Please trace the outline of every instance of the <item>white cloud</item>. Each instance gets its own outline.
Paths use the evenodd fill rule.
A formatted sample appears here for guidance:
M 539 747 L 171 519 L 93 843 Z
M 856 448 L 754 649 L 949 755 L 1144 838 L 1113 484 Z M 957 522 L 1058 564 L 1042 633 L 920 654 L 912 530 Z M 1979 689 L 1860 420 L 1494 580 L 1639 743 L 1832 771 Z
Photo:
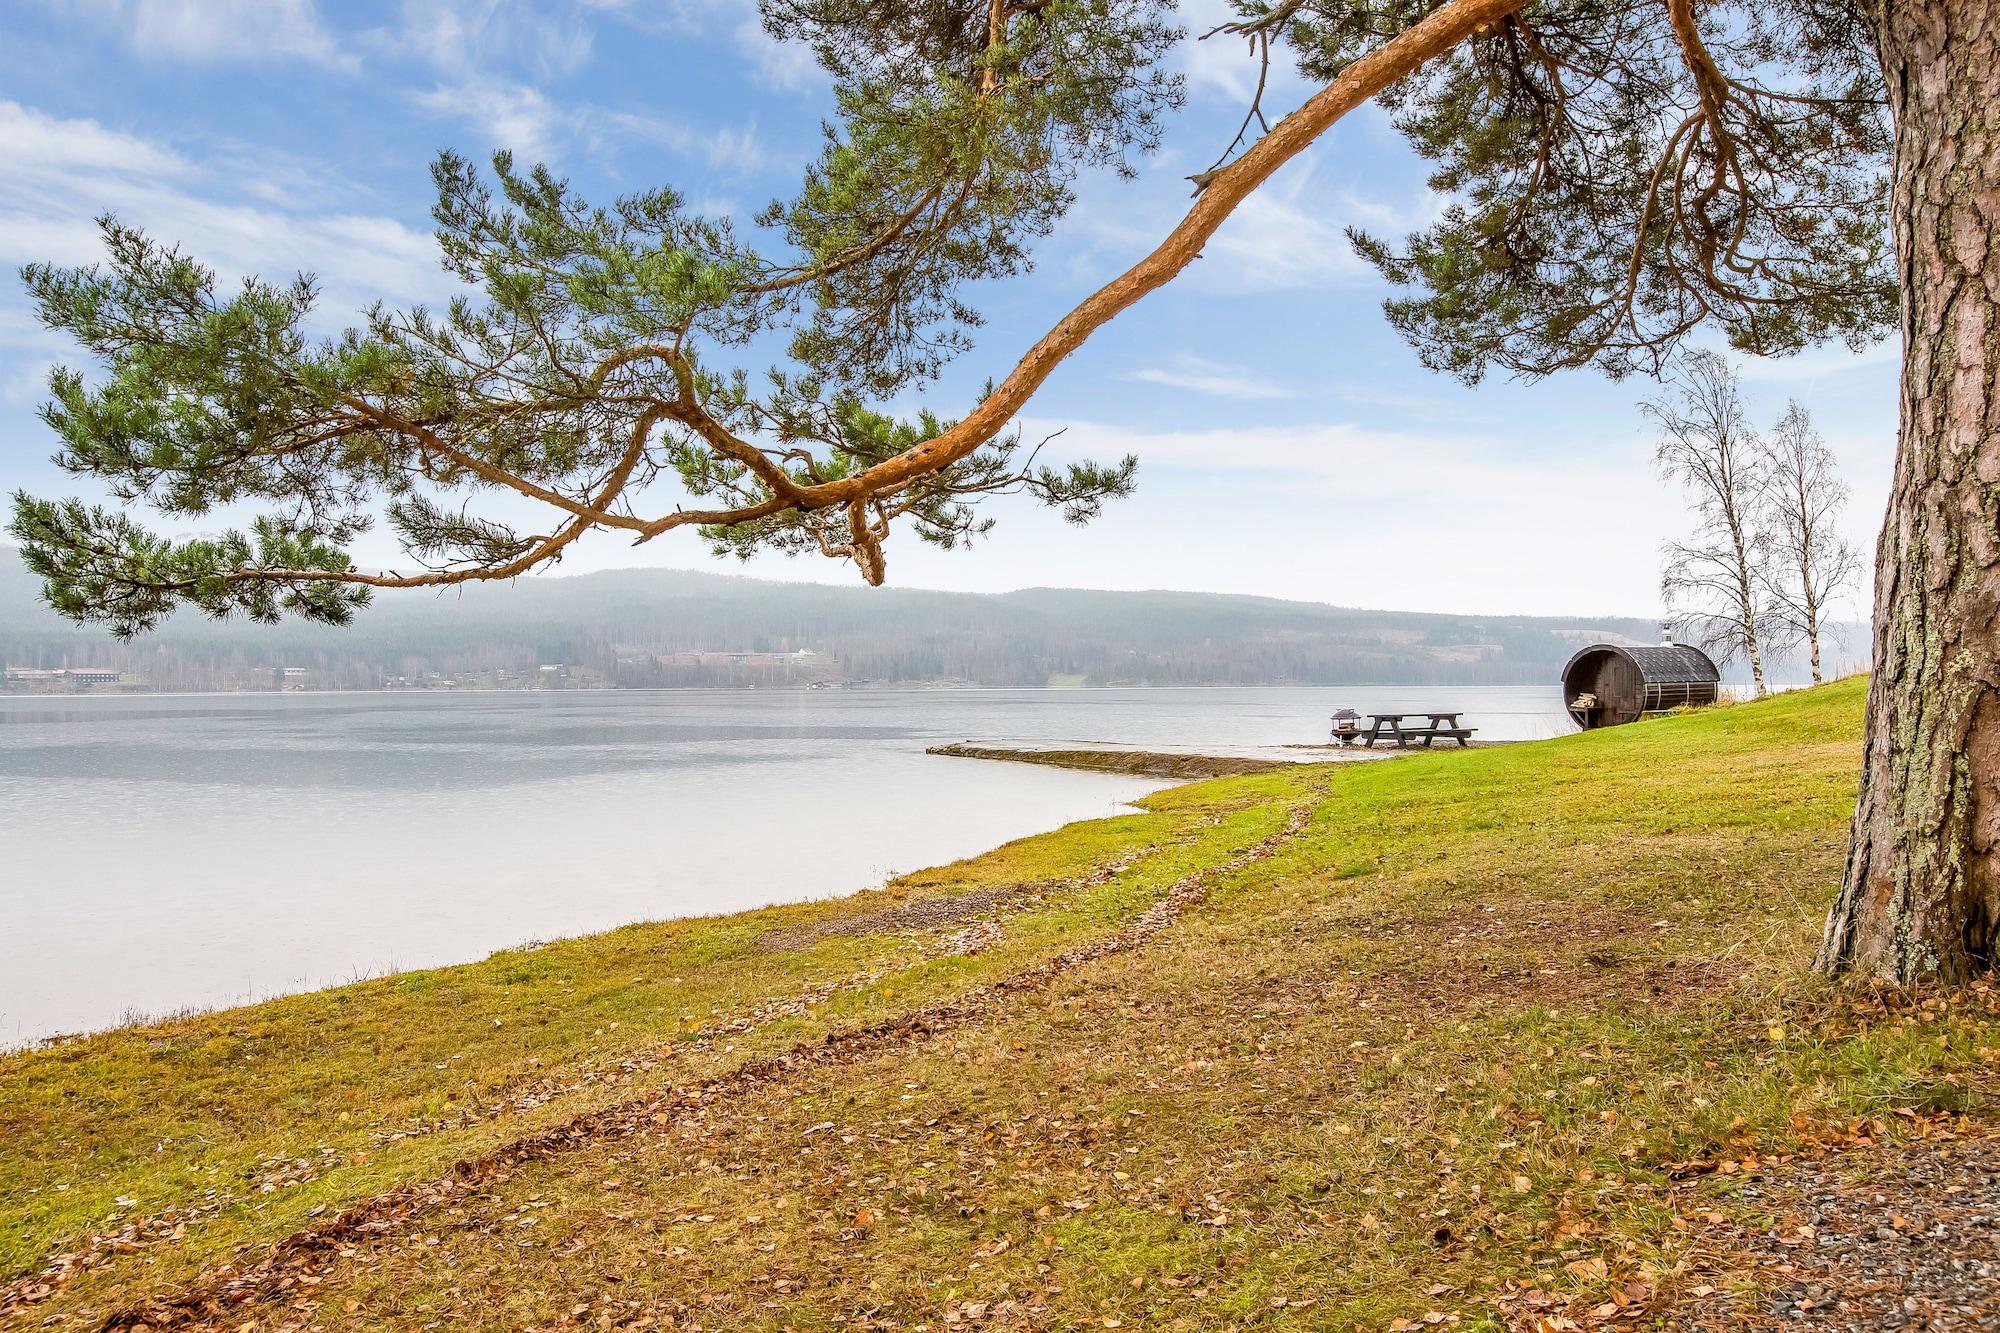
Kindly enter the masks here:
M 1398 236 L 1434 216 L 1437 201 L 1423 190 L 1401 201 L 1366 194 L 1324 179 L 1317 152 L 1293 161 L 1239 205 L 1176 284 L 1212 294 L 1312 290 L 1374 281 L 1374 271 L 1354 251 L 1344 232 L 1349 225 Z M 1190 201 L 1186 159 L 1163 154 L 1138 184 L 1097 177 L 1086 181 L 1070 227 L 1081 248 L 1055 257 L 1075 282 L 1102 281 L 1107 268 L 1125 266 L 1156 246 L 1184 213 Z
M 1245 37 L 1217 31 L 1222 25 L 1242 17 L 1228 0 L 1183 0 L 1179 15 L 1188 35 L 1173 56 L 1173 67 L 1183 75 L 1193 96 L 1239 105 L 1246 112 L 1259 80 L 1260 61 L 1256 50 Z M 1279 44 L 1271 50 L 1263 104 L 1267 118 L 1274 119 L 1303 99 L 1309 86 L 1298 71 L 1295 53 Z
M 59 362 L 69 349 L 61 336 L 43 326 L 24 308 L 0 307 L 0 403 L 23 404 L 39 402 L 45 395 L 48 367 Z
M 508 148 L 523 162 L 557 163 L 568 151 L 588 151 L 600 157 L 615 158 L 614 141 L 631 140 L 657 145 L 733 175 L 759 171 L 768 161 L 754 124 L 705 129 L 656 116 L 587 105 L 561 105 L 532 86 L 499 80 L 472 79 L 414 94 L 412 100 L 421 111 L 467 124 L 478 137 L 475 155 L 481 157 L 493 149 Z
M 1857 353 L 1839 344 L 1829 344 L 1783 358 L 1730 355 L 1744 381 L 1782 385 L 1810 385 L 1848 375 L 1859 369 L 1900 363 L 1901 339 L 1892 336 Z
M 733 37 L 738 50 L 748 58 L 759 82 L 769 87 L 787 91 L 796 91 L 816 87 L 824 77 L 810 50 L 797 42 L 780 42 L 767 33 L 753 12 L 736 26 Z
M 130 134 L 108 128 L 88 119 L 59 120 L 11 101 L 0 101 L 0 153 L 8 171 L 32 178 L 58 171 L 80 174 L 111 173 L 178 175 L 189 169 L 186 162 L 175 152 Z
M 433 72 L 432 87 L 406 95 L 424 113 L 463 122 L 477 137 L 478 154 L 503 147 L 530 161 L 552 161 L 579 147 L 606 156 L 609 143 L 622 136 L 663 144 L 678 152 L 739 173 L 760 170 L 767 162 L 754 124 L 705 131 L 645 114 L 557 100 L 544 85 L 586 67 L 594 55 L 597 31 L 605 15 L 650 32 L 687 34 L 715 28 L 747 58 L 758 82 L 790 88 L 807 86 L 817 75 L 810 53 L 795 45 L 776 43 L 763 32 L 752 7 L 737 0 L 674 0 L 642 7 L 627 0 L 574 0 L 558 7 L 532 0 L 404 0 L 393 21 L 333 36 L 314 0 L 47 0 L 64 11 L 117 29 L 143 57 L 199 62 L 298 59 L 356 73 L 364 55 L 374 68 L 422 66 Z
M 1243 40 L 1221 33 L 1201 41 L 1208 27 L 1190 22 L 1190 38 L 1182 46 L 1175 63 L 1195 96 L 1207 96 L 1243 107 L 1246 112 L 1255 92 L 1259 65 L 1254 54 L 1247 52 Z
M 1293 290 L 1323 286 L 1362 275 L 1365 271 L 1339 227 L 1324 214 L 1301 204 L 1302 184 L 1273 182 L 1243 201 L 1208 246 L 1206 255 L 1220 260 L 1227 270 L 1222 276 L 1231 286 L 1244 290 Z
M 741 129 L 727 127 L 705 132 L 675 121 L 627 112 L 603 112 L 601 118 L 603 124 L 637 138 L 662 145 L 682 155 L 704 159 L 712 166 L 735 173 L 751 173 L 762 169 L 768 161 L 754 122 Z
M 1062 568 L 1061 582 L 1084 586 L 1156 586 L 1232 591 L 1407 609 L 1570 613 L 1645 612 L 1655 599 L 1659 540 L 1680 521 L 1679 498 L 1633 481 L 1645 475 L 1644 448 L 1605 449 L 1592 442 L 1555 452 L 1529 428 L 1499 433 L 1372 429 L 1344 421 L 1153 431 L 1104 422 L 1073 421 L 1055 446 L 1065 458 L 1138 456 L 1140 482 L 1134 497 L 1111 506 L 1095 528 L 1047 552 Z M 1008 536 L 1024 517 L 1019 506 L 1008 511 L 981 561 L 1008 545 L 981 580 L 1028 582 L 1026 566 L 1043 556 Z M 1039 419 L 1022 422 L 1028 438 L 1039 438 L 1061 423 Z M 922 574 L 934 578 L 949 566 L 927 560 Z M 907 550 L 891 554 L 909 566 L 918 558 Z
M 524 84 L 474 80 L 441 87 L 413 95 L 412 101 L 421 109 L 434 115 L 461 120 L 473 126 L 482 137 L 482 151 L 506 148 L 527 161 L 548 161 L 553 158 L 557 136 L 576 128 L 577 116 L 558 107 L 537 89 Z
M 313 0 L 113 0 L 66 6 L 121 31 L 134 51 L 143 56 L 203 62 L 298 60 L 344 70 L 359 68 L 355 54 L 340 47 L 321 21 Z
M 594 28 L 589 20 L 545 5 L 513 0 L 405 0 L 399 24 L 370 31 L 363 40 L 382 55 L 431 65 L 454 81 L 471 79 L 499 67 L 520 68 L 544 77 L 575 72 L 588 62 L 594 50 Z
M 706 4 L 683 4 L 682 21 L 700 24 L 699 10 L 710 10 L 714 16 L 733 21 L 729 40 L 749 63 L 756 82 L 783 92 L 803 92 L 826 82 L 826 75 L 803 42 L 782 42 L 767 32 L 755 6 L 740 0 L 706 0 Z
M 780 42 L 764 29 L 757 5 L 750 0 L 644 0 L 583 0 L 592 7 L 616 13 L 634 25 L 681 36 L 726 33 L 730 43 L 749 62 L 755 81 L 768 88 L 794 92 L 819 86 L 825 78 L 810 50 L 799 42 Z
M 1194 430 L 1153 431 L 1100 422 L 1074 422 L 1062 437 L 1064 454 L 1093 457 L 1138 453 L 1143 465 L 1193 469 L 1214 473 L 1286 474 L 1298 480 L 1333 481 L 1342 486 L 1366 478 L 1370 493 L 1392 501 L 1435 493 L 1439 487 L 1470 495 L 1487 492 L 1498 474 L 1517 483 L 1524 478 L 1521 457 L 1510 457 L 1499 441 L 1484 434 L 1445 434 L 1378 430 L 1343 421 L 1287 425 L 1225 426 Z M 1062 423 L 1024 420 L 1024 429 L 1031 438 L 1049 432 Z
M 1159 431 L 1102 422 L 1023 420 L 1024 432 L 1033 439 L 1068 424 L 1059 446 L 1063 457 L 1115 458 L 1131 452 L 1140 458 L 1142 476 L 1167 473 L 1269 493 L 1354 501 L 1353 510 L 1335 504 L 1328 517 L 1359 530 L 1388 515 L 1405 527 L 1433 522 L 1472 528 L 1534 516 L 1537 541 L 1566 540 L 1545 530 L 1548 514 L 1560 514 L 1579 531 L 1607 523 L 1613 531 L 1644 525 L 1649 511 L 1670 514 L 1674 498 L 1631 496 L 1631 468 L 1645 463 L 1644 449 L 1627 450 L 1628 457 L 1585 446 L 1550 454 L 1545 441 L 1531 437 L 1465 432 L 1378 429 L 1343 421 Z M 1626 493 L 1619 506 L 1603 504 L 1606 493 Z M 1651 560 L 1658 543 L 1640 540 L 1646 559 Z
M 1434 219 L 1439 201 L 1427 192 L 1401 202 L 1360 194 L 1349 188 L 1330 187 L 1318 179 L 1320 157 L 1314 153 L 1289 166 L 1242 202 L 1210 243 L 1206 253 L 1224 260 L 1228 284 L 1239 290 L 1300 290 L 1372 278 L 1374 271 L 1354 251 L 1345 233 L 1349 225 L 1397 237 Z
M 1296 396 L 1293 390 L 1248 368 L 1220 363 L 1190 354 L 1175 354 L 1164 365 L 1146 367 L 1128 374 L 1127 378 L 1141 382 L 1157 384 L 1212 396 L 1244 400 L 1272 400 Z
M 260 197 L 241 177 L 256 174 L 255 162 L 232 161 L 226 171 L 198 166 L 171 148 L 87 120 L 57 118 L 11 101 L 0 101 L 0 176 L 10 187 L 0 199 L 0 264 L 12 266 L 27 262 L 86 263 L 102 258 L 94 217 L 109 211 L 232 277 L 253 273 L 279 281 L 302 269 L 320 275 L 325 295 L 321 308 L 328 327 L 341 327 L 371 301 L 434 298 L 449 289 L 429 235 L 392 218 L 352 211 L 311 211 L 282 207 Z

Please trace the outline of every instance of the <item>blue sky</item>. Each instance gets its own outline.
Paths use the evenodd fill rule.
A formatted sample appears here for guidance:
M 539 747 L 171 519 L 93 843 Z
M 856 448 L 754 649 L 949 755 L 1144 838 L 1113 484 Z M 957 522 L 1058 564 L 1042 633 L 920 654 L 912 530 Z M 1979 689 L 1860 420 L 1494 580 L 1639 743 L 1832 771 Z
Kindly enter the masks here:
M 1659 544 L 1685 525 L 1682 501 L 1653 478 L 1650 439 L 1633 405 L 1647 387 L 1580 372 L 1547 381 L 1465 387 L 1424 370 L 1380 316 L 1381 283 L 1355 259 L 1341 233 L 1350 223 L 1398 234 L 1436 209 L 1419 165 L 1372 107 L 1352 116 L 1241 211 L 1191 270 L 1098 334 L 1033 400 L 1023 424 L 1076 455 L 1141 457 L 1139 493 L 1078 530 L 1022 499 L 1000 501 L 998 528 L 971 552 L 939 553 L 906 536 L 889 545 L 892 584 L 983 591 L 1039 585 L 1246 592 L 1357 605 L 1446 611 L 1655 614 Z M 704 209 L 743 218 L 790 189 L 814 148 L 828 91 L 803 53 L 773 45 L 756 26 L 751 0 L 319 0 L 9 0 L 0 38 L 0 265 L 94 258 L 93 215 L 112 210 L 228 274 L 316 272 L 328 332 L 374 299 L 405 305 L 448 292 L 428 239 L 429 159 L 442 146 L 481 158 L 498 146 L 544 160 L 593 198 L 667 181 Z M 1093 178 L 1031 275 L 977 293 L 989 320 L 972 351 L 920 398 L 950 417 L 1076 301 L 1147 251 L 1186 207 L 1188 173 L 1206 167 L 1235 130 L 1255 69 L 1237 45 L 1187 42 L 1178 55 L 1191 98 L 1135 182 Z M 1856 357 L 1837 347 L 1746 368 L 1756 418 L 1768 423 L 1794 395 L 1812 410 L 1854 485 L 1850 535 L 1870 550 L 1888 485 L 1896 420 L 1893 346 Z M 36 322 L 13 279 L 0 284 L 0 487 L 63 495 L 85 489 L 46 462 L 53 443 L 33 414 L 49 364 L 73 356 Z M 617 537 L 595 537 L 562 564 L 563 573 L 647 563 L 721 569 L 690 533 L 633 550 Z M 850 582 L 853 569 L 821 559 L 766 557 L 747 566 L 761 576 Z M 1285 110 L 1307 91 L 1287 76 L 1266 103 Z M 356 552 L 367 563 L 389 560 L 390 548 L 370 537 Z M 1197 32 L 1216 6 L 1188 5 Z

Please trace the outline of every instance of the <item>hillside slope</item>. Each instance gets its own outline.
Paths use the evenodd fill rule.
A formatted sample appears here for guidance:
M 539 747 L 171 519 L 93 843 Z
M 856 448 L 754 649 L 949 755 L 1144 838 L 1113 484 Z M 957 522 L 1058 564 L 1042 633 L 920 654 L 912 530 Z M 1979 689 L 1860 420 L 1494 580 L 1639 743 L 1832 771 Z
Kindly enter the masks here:
M 10 1327 L 645 1328 L 1635 1328 L 1677 1318 L 1737 1328 L 1847 1296 L 1784 1286 L 1813 1261 L 1807 1225 L 1820 1179 L 1913 1179 L 1901 1162 L 1991 1185 L 1968 1152 L 2000 1105 L 1993 988 L 1914 1003 L 1828 989 L 1804 968 L 1839 872 L 1857 754 L 1860 682 L 1542 743 L 1224 779 L 1158 794 L 1141 815 L 1077 825 L 853 899 L 625 931 L 0 1058 L 0 1323 Z M 1857 1243 L 1904 1256 L 1904 1270 L 1852 1253 L 1835 1270 L 1900 1303 L 1919 1273 L 1982 1320 L 2000 1314 L 1945 1230 L 1909 1242 L 1953 1196 L 1876 1205 Z
M 628 570 L 466 587 L 449 593 L 384 594 L 347 629 L 217 623 L 185 614 L 129 646 L 62 621 L 38 602 L 38 586 L 11 549 L 0 547 L 0 659 L 17 666 L 107 665 L 141 674 L 162 689 L 241 686 L 249 671 L 304 665 L 322 687 L 371 688 L 393 678 L 503 671 L 533 675 L 539 663 L 563 663 L 627 686 L 801 683 L 772 667 L 675 664 L 670 655 L 691 651 L 824 654 L 808 675 L 885 682 L 966 682 L 988 686 L 1042 686 L 1054 677 L 1095 684 L 1547 683 L 1576 646 L 1601 637 L 1650 640 L 1658 625 L 1632 618 L 1439 615 L 1358 609 L 1240 595 L 1040 589 L 993 595 L 775 582 L 718 574 L 668 570 Z

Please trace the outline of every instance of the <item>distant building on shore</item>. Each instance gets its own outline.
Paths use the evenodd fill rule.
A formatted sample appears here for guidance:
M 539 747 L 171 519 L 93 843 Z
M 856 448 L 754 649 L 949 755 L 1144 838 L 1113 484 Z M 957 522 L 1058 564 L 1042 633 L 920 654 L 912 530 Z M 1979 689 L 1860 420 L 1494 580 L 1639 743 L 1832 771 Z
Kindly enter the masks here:
M 121 674 L 118 669 L 103 667 L 68 667 L 44 670 L 9 666 L 4 669 L 4 681 L 10 687 L 31 690 L 41 689 L 54 690 L 120 684 Z

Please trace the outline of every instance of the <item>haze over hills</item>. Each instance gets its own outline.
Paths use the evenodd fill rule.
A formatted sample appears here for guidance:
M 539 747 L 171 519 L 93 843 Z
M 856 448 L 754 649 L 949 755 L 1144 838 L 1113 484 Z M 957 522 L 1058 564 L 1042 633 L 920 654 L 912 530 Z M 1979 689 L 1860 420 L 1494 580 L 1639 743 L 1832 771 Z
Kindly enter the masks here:
M 128 645 L 60 619 L 38 600 L 38 584 L 11 549 L 0 547 L 0 656 L 10 667 L 114 666 L 161 690 L 268 687 L 284 668 L 320 689 L 452 681 L 462 685 L 591 684 L 632 687 L 878 683 L 958 683 L 984 686 L 1422 683 L 1471 684 L 1547 683 L 1577 646 L 1600 639 L 1652 640 L 1659 625 L 1643 618 L 1483 616 L 1365 610 L 1239 595 L 1036 588 L 994 595 L 776 582 L 715 573 L 638 569 L 382 596 L 348 628 L 216 622 L 184 614 Z

